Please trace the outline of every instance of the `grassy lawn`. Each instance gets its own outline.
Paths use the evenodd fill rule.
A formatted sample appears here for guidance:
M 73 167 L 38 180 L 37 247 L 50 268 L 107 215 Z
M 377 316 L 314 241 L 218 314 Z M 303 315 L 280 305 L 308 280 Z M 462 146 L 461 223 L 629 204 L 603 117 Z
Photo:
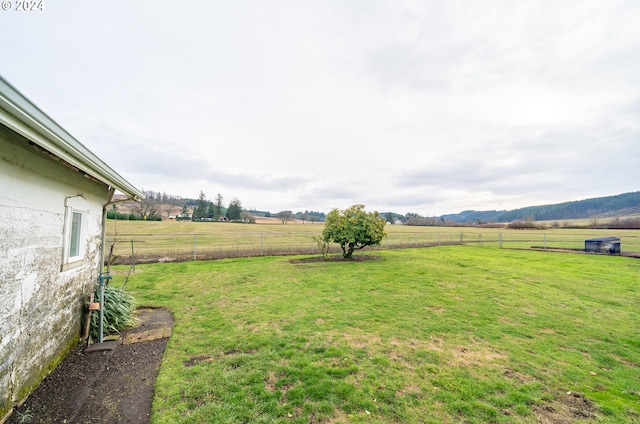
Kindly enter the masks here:
M 127 284 L 141 305 L 166 306 L 173 312 L 176 322 L 157 381 L 152 423 L 261 422 L 305 423 L 312 422 L 420 423 L 495 422 L 573 422 L 581 420 L 625 423 L 640 419 L 640 264 L 636 258 L 489 249 L 470 246 L 368 252 L 376 258 L 368 261 L 292 263 L 292 256 L 139 265 Z M 119 284 L 127 267 L 117 267 L 113 284 Z

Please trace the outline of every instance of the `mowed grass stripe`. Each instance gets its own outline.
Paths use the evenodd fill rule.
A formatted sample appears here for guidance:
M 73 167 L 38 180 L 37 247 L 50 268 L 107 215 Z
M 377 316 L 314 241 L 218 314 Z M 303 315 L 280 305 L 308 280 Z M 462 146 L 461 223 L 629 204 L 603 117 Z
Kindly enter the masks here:
M 375 252 L 373 261 L 292 263 L 291 258 L 269 257 L 137 266 L 127 285 L 141 304 L 169 307 L 177 320 L 157 381 L 152 421 L 156 423 L 183 422 L 535 422 L 539 419 L 600 420 L 607 422 L 627 422 L 640 419 L 640 297 L 638 260 L 619 257 L 489 249 L 465 246 Z

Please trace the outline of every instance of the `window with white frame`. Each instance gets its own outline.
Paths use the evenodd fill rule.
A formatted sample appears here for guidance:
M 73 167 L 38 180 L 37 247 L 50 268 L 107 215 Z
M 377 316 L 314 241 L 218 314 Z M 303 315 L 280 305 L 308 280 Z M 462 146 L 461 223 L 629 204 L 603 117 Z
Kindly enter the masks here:
M 79 265 L 84 258 L 86 250 L 86 216 L 89 208 L 85 199 L 80 196 L 76 196 L 65 199 L 65 206 L 64 241 L 62 270 L 66 269 Z
M 73 210 L 72 213 L 69 247 L 69 259 L 75 258 L 80 256 L 80 250 L 82 231 L 82 220 L 83 216 L 82 212 L 77 211 Z

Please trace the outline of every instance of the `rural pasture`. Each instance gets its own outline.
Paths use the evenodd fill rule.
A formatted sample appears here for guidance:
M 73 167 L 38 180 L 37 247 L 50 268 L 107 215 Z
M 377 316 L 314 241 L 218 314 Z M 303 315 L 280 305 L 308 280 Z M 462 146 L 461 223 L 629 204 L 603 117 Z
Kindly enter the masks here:
M 626 423 L 640 420 L 640 260 L 626 257 L 487 248 L 461 245 L 416 249 L 361 251 L 354 261 L 323 260 L 321 255 L 273 256 L 138 265 L 129 276 L 128 287 L 140 304 L 170 308 L 176 323 L 157 380 L 152 416 L 152 423 L 263 422 L 280 423 L 459 423 L 597 422 Z M 130 266 L 114 266 L 114 285 L 122 284 Z
M 203 259 L 299 254 L 317 254 L 322 251 L 318 241 L 324 227 L 323 223 L 288 224 L 283 226 L 278 219 L 272 219 L 253 224 L 197 222 L 186 221 L 178 222 L 172 221 L 152 222 L 107 220 L 107 246 L 113 245 L 113 263 L 167 262 Z M 378 247 L 366 249 L 374 250 L 454 244 L 461 243 L 489 248 L 529 248 L 533 246 L 550 248 L 583 249 L 585 239 L 608 236 L 617 236 L 621 238 L 623 252 L 640 254 L 640 230 L 601 230 L 556 228 L 540 230 L 513 230 L 498 228 L 460 227 L 438 227 L 387 225 L 385 229 L 388 235 Z M 338 245 L 332 245 L 330 251 L 336 253 L 340 251 Z

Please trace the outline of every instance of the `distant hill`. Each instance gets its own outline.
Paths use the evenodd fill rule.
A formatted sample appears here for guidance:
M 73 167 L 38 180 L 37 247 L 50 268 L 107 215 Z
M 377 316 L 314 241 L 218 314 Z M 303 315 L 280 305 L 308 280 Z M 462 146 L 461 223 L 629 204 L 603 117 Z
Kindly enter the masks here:
M 454 214 L 442 215 L 441 219 L 461 223 L 477 223 L 510 222 L 519 220 L 528 221 L 574 219 L 608 216 L 620 216 L 635 213 L 640 213 L 640 192 L 632 192 L 618 195 L 538 206 L 532 206 L 506 211 L 479 211 L 469 210 Z
M 497 211 L 484 211 L 466 210 L 456 214 L 451 214 L 443 215 L 439 218 L 445 221 L 451 221 L 459 223 L 487 223 L 500 222 L 499 217 L 503 214 L 509 212 L 505 210 Z

